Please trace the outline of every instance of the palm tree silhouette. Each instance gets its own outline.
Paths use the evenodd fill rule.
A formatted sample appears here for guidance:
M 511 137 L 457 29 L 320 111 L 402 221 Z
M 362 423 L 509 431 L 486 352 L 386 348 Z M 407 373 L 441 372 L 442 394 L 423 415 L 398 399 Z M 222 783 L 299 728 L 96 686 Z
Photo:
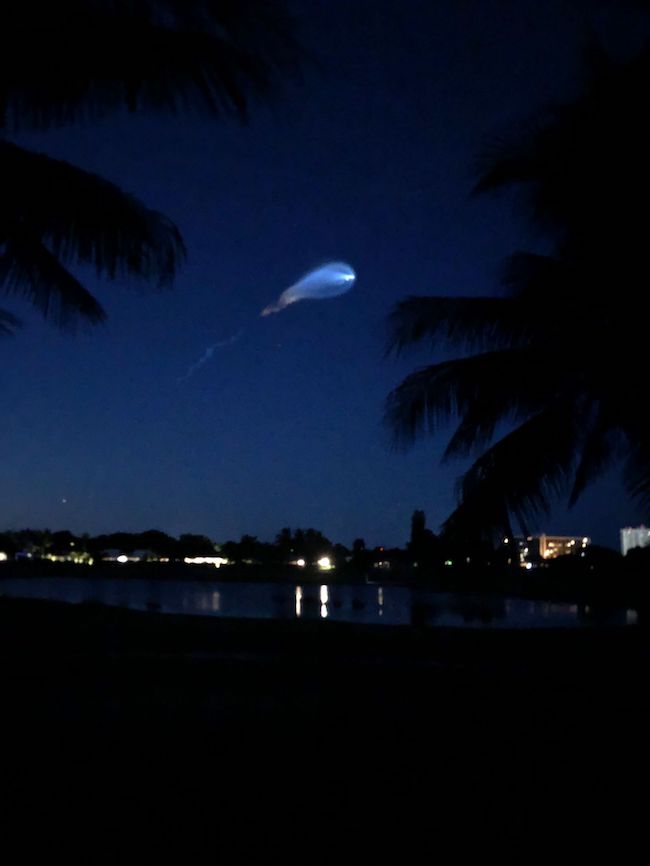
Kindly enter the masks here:
M 551 254 L 517 252 L 504 263 L 502 295 L 495 297 L 410 297 L 399 304 L 391 315 L 391 351 L 398 352 L 423 340 L 463 350 L 464 355 L 411 373 L 388 397 L 385 417 L 397 444 L 408 446 L 417 438 L 457 418 L 443 459 L 472 456 L 475 460 L 459 481 L 459 505 L 445 523 L 447 532 L 493 536 L 510 533 L 512 515 L 527 532 L 529 521 L 547 512 L 555 496 L 567 496 L 571 505 L 614 461 L 623 461 L 627 488 L 647 508 L 650 504 L 650 423 L 646 419 L 643 378 L 647 363 L 648 311 L 647 201 L 650 189 L 648 164 L 650 141 L 644 112 L 650 80 L 650 52 L 625 63 L 616 63 L 592 45 L 587 84 L 576 101 L 549 109 L 492 149 L 483 159 L 477 193 L 508 186 L 519 190 L 529 213 L 551 244 Z
M 67 163 L 22 148 L 5 138 L 23 130 L 46 130 L 72 123 L 95 120 L 112 112 L 164 111 L 174 114 L 192 111 L 213 117 L 233 116 L 245 122 L 252 99 L 271 97 L 283 75 L 297 71 L 300 58 L 292 21 L 280 0 L 64 0 L 12 0 L 3 5 L 0 38 L 0 133 L 6 136 L 0 140 L 0 290 L 25 296 L 49 319 L 61 326 L 72 326 L 81 319 L 95 324 L 105 317 L 100 304 L 69 270 L 76 264 L 92 265 L 98 273 L 112 279 L 128 274 L 161 284 L 172 280 L 186 252 L 179 231 L 170 221 L 106 180 Z M 0 333 L 10 333 L 19 322 L 7 312 L 0 312 Z

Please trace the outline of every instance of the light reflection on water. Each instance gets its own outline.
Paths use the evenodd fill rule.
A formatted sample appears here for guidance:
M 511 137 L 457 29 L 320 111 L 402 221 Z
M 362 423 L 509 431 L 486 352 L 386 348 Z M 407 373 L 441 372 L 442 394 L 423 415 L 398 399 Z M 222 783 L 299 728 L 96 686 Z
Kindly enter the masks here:
M 320 615 L 323 619 L 328 617 L 328 608 L 329 594 L 327 585 L 321 585 L 320 588 L 320 593 L 319 593 L 321 605 L 320 610 Z
M 48 599 L 76 603 L 92 602 L 133 609 L 206 616 L 276 619 L 325 619 L 337 621 L 402 625 L 413 623 L 432 626 L 482 628 L 578 627 L 592 624 L 637 625 L 639 612 L 631 609 L 608 613 L 604 619 L 588 606 L 573 604 L 460 594 L 414 591 L 406 587 L 378 587 L 374 585 L 302 585 L 125 579 L 45 578 L 0 580 L 0 594 L 15 597 Z

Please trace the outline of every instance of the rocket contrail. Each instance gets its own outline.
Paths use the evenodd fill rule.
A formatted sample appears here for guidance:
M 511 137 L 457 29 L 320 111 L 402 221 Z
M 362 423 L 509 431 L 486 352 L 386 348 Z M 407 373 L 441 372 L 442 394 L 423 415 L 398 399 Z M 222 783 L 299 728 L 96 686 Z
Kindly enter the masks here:
M 242 336 L 244 330 L 240 330 L 237 334 L 225 340 L 217 342 L 206 348 L 202 357 L 196 362 L 190 366 L 184 376 L 177 378 L 178 383 L 188 380 L 195 373 L 208 361 L 211 359 L 215 351 L 233 344 Z
M 279 312 L 288 306 L 302 300 L 320 300 L 335 297 L 349 292 L 354 286 L 356 279 L 356 273 L 350 265 L 342 261 L 330 261 L 306 273 L 282 293 L 275 302 L 264 308 L 259 315 L 263 317 Z M 207 347 L 200 359 L 189 367 L 185 375 L 177 379 L 178 383 L 186 381 L 194 375 L 205 364 L 212 358 L 215 351 L 233 344 L 242 336 L 244 330 L 240 330 L 237 334 L 225 340 L 217 342 Z

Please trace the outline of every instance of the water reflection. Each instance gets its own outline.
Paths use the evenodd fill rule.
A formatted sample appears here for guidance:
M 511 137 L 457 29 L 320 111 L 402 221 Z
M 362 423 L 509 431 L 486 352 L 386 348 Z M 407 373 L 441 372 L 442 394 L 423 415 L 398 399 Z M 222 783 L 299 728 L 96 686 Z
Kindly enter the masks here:
M 638 624 L 638 611 L 631 609 L 616 612 L 596 610 L 592 606 L 473 595 L 417 591 L 404 587 L 329 584 L 289 586 L 263 583 L 252 584 L 214 582 L 123 579 L 49 578 L 45 579 L 9 579 L 0 581 L 0 594 L 18 597 L 50 599 L 76 603 L 94 602 L 133 609 L 208 616 L 279 619 L 306 618 L 354 622 L 472 628 L 523 628 L 588 626 L 604 624 L 633 626 Z
M 327 605 L 329 598 L 329 594 L 327 585 L 321 585 L 319 594 L 321 605 L 320 610 L 320 614 L 321 618 L 328 618 L 328 610 Z

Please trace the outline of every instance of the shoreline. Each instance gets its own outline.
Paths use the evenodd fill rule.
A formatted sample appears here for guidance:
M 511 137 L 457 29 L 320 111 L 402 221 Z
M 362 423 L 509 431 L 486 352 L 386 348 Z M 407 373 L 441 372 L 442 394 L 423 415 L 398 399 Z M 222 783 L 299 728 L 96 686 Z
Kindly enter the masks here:
M 496 666 L 511 672 L 526 666 L 549 671 L 557 667 L 558 675 L 572 664 L 594 669 L 606 662 L 608 666 L 620 659 L 650 661 L 650 634 L 644 625 L 572 627 L 473 629 L 410 624 L 400 625 L 350 623 L 327 620 L 284 620 L 214 617 L 132 610 L 91 602 L 81 603 L 0 597 L 0 652 L 5 658 L 38 655 L 117 658 L 132 655 L 195 657 L 213 655 L 215 659 L 233 653 L 246 653 L 258 657 L 282 657 L 285 661 L 315 659 L 322 663 L 339 661 L 426 664 L 454 667 L 460 665 L 481 670 Z
M 470 572 L 460 570 L 453 574 L 443 572 L 424 575 L 384 572 L 379 574 L 363 575 L 347 570 L 322 571 L 291 566 L 232 566 L 190 565 L 182 563 L 105 563 L 90 565 L 80 565 L 39 560 L 0 562 L 0 590 L 4 579 L 50 579 L 129 580 L 138 579 L 147 581 L 249 584 L 276 584 L 280 586 L 327 585 L 401 587 L 410 589 L 417 601 L 417 593 L 444 593 L 500 599 L 511 599 L 596 606 L 604 611 L 618 611 L 629 608 L 644 611 L 650 610 L 650 576 L 644 573 L 608 572 L 565 574 L 542 573 L 521 575 L 520 571 Z

